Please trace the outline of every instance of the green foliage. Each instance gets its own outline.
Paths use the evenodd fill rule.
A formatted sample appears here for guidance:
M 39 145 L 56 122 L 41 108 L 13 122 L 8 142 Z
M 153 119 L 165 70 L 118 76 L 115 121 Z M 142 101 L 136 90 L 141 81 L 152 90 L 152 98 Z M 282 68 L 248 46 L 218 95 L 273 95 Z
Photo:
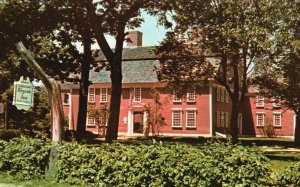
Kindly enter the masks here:
M 104 144 L 99 147 L 95 147 L 73 143 L 67 143 L 58 148 L 60 152 L 60 157 L 57 163 L 58 171 L 56 176 L 57 182 L 66 182 L 74 184 L 104 184 L 108 186 L 237 186 L 248 186 L 252 185 L 254 186 L 270 184 L 270 179 L 265 177 L 270 174 L 268 159 L 265 157 L 254 148 L 246 148 L 238 145 L 216 142 L 211 142 L 202 149 L 186 145 L 140 145 L 138 146 L 115 144 L 110 145 Z
M 300 162 L 299 162 L 296 164 L 291 166 L 283 172 L 283 174 L 279 177 L 278 184 L 278 185 L 283 186 L 293 185 L 298 186 L 300 185 Z
M 11 129 L 7 129 L 9 130 L 0 130 L 0 139 L 5 140 L 9 140 L 13 138 L 20 137 L 22 134 L 23 133 L 19 130 Z
M 25 180 L 37 178 L 42 178 L 44 175 L 45 168 L 47 164 L 49 153 L 50 144 L 44 141 L 37 139 L 33 139 L 22 137 L 13 139 L 8 142 L 0 141 L 0 170 L 7 172 L 12 175 L 17 179 L 21 180 Z
M 162 105 L 167 103 L 168 101 L 167 99 L 163 104 L 162 101 L 161 102 L 159 91 L 154 87 L 153 87 L 150 94 L 152 98 L 154 104 L 146 104 L 145 106 L 145 110 L 148 116 L 147 117 L 146 126 L 144 129 L 144 134 L 147 138 L 149 135 L 149 131 L 151 128 L 152 136 L 158 136 L 160 132 L 160 128 L 165 125 L 166 125 L 165 120 L 161 112 L 162 112 Z

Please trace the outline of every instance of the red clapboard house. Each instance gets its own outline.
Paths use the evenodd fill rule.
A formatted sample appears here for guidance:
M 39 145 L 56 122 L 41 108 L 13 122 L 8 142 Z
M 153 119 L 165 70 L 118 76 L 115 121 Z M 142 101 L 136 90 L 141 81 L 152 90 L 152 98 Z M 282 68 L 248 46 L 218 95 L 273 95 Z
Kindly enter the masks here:
M 275 99 L 271 98 L 267 98 L 259 94 L 259 91 L 255 88 L 252 87 L 248 89 L 248 93 L 246 96 L 246 101 L 242 109 L 241 114 L 243 119 L 240 125 L 240 134 L 244 136 L 281 137 L 294 137 L 295 121 L 296 117 L 293 111 L 286 108 L 275 102 Z
M 158 60 L 155 60 L 154 47 L 142 47 L 142 32 L 134 31 L 129 34 L 132 42 L 128 48 L 124 48 L 123 55 L 124 60 L 122 64 L 123 80 L 119 126 L 119 135 L 130 136 L 142 136 L 144 129 L 149 117 L 147 110 L 148 105 L 155 106 L 152 94 L 151 94 L 154 87 L 160 95 L 161 111 L 159 111 L 165 124 L 156 129 L 156 134 L 167 136 L 200 136 L 211 137 L 216 133 L 225 134 L 229 133 L 231 102 L 226 89 L 212 80 L 207 84 L 195 84 L 195 86 L 189 88 L 182 98 L 175 95 L 171 95 L 172 91 L 168 90 L 165 83 L 158 81 L 155 69 L 159 64 Z M 86 122 L 86 130 L 95 133 L 102 133 L 103 128 L 107 122 L 107 115 L 104 111 L 109 106 L 111 85 L 110 78 L 110 72 L 104 69 L 99 72 L 90 71 L 90 80 L 93 84 L 89 86 L 88 101 L 88 111 L 91 113 L 96 110 L 101 111 L 99 116 L 88 115 Z M 254 100 L 250 93 L 248 99 L 248 104 L 244 106 L 239 117 L 239 128 L 240 135 L 244 135 L 259 136 L 259 129 L 265 124 L 260 122 L 261 118 L 260 112 L 265 112 L 264 118 L 265 122 L 269 114 L 268 107 L 262 108 L 257 108 Z M 75 130 L 77 121 L 79 94 L 79 84 L 62 84 L 62 94 L 63 106 L 65 115 L 68 119 L 68 125 L 70 130 Z M 277 113 L 272 113 L 276 119 L 276 128 L 279 134 L 285 136 L 293 136 L 293 116 L 290 111 L 283 112 L 283 110 L 277 108 L 280 112 L 280 126 L 278 125 L 278 117 Z

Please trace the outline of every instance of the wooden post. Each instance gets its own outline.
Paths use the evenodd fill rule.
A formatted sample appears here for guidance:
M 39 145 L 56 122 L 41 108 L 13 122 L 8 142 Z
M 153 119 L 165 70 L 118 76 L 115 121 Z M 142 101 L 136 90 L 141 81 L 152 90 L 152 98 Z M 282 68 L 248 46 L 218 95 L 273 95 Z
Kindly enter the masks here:
M 64 119 L 62 103 L 61 97 L 60 86 L 56 81 L 52 80 L 49 79 L 47 75 L 37 63 L 31 54 L 25 47 L 22 42 L 19 42 L 16 44 L 17 48 L 26 62 L 29 66 L 37 75 L 41 80 L 47 89 L 49 95 L 49 99 L 51 104 L 51 114 L 52 136 L 52 141 L 55 142 L 59 142 L 63 140 L 63 127 Z

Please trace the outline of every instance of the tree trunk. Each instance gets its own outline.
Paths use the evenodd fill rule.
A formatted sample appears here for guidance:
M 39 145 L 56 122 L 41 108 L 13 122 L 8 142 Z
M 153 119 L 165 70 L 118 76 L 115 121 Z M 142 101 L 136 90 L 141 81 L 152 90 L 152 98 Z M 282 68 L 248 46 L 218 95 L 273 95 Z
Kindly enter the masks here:
M 231 119 L 230 134 L 232 139 L 232 143 L 236 144 L 237 142 L 238 144 L 238 119 L 239 109 L 238 104 L 235 103 L 238 101 L 234 101 L 235 99 L 233 100 L 232 109 Z
M 87 107 L 88 103 L 88 97 L 89 77 L 89 73 L 90 65 L 92 62 L 91 40 L 91 34 L 88 28 L 86 31 L 84 37 L 84 55 L 83 59 L 81 63 L 81 77 L 80 81 L 79 100 L 78 120 L 77 123 L 77 136 L 78 140 L 80 140 L 84 137 L 86 130 Z
M 60 86 L 57 82 L 53 80 L 49 80 L 47 75 L 46 74 L 37 63 L 31 54 L 25 47 L 22 42 L 20 42 L 16 44 L 16 45 L 23 58 L 24 58 L 26 62 L 29 66 L 37 75 L 41 80 L 47 89 L 51 105 L 51 114 L 52 136 L 52 141 L 55 142 L 59 142 L 63 140 L 63 128 L 64 116 L 61 98 Z
M 294 144 L 296 147 L 300 147 L 300 112 L 297 112 L 296 115 L 296 121 L 294 135 Z
M 118 135 L 119 117 L 120 111 L 120 107 L 122 88 L 122 74 L 121 67 L 122 69 L 121 63 L 121 59 L 117 62 L 113 63 L 113 66 L 111 68 L 111 78 L 112 86 L 110 104 L 110 112 L 108 122 L 108 126 L 106 135 L 105 140 L 110 143 L 114 140 L 117 140 Z
M 238 57 L 236 56 L 234 56 L 232 61 L 233 65 L 232 68 L 233 66 L 233 91 L 231 95 L 232 101 L 232 109 L 231 122 L 230 135 L 231 133 L 232 143 L 234 143 L 234 144 L 238 143 L 238 115 L 240 107 L 240 84 L 238 66 Z
M 64 122 L 64 121 L 61 94 L 60 85 L 55 81 L 51 81 L 51 87 L 50 91 L 47 87 L 50 96 L 51 106 L 52 126 L 52 141 L 55 142 L 61 142 L 63 139 L 64 133 L 63 135 L 64 129 L 63 130 Z

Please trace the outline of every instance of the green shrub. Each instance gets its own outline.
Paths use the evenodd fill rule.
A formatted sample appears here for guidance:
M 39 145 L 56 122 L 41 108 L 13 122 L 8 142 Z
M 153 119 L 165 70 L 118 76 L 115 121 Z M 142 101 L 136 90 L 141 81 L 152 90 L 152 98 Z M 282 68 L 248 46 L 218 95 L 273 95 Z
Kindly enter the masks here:
M 299 162 L 296 164 L 291 166 L 284 171 L 279 178 L 278 183 L 279 186 L 290 186 L 288 185 L 300 186 L 300 162 Z
M 108 186 L 251 186 L 268 185 L 270 182 L 270 172 L 267 158 L 260 153 L 254 148 L 246 148 L 238 145 L 216 142 L 212 142 L 201 148 L 180 144 L 174 145 L 137 145 L 139 146 L 117 144 L 107 145 L 106 144 L 96 147 L 71 143 L 64 144 L 59 147 L 60 153 L 60 157 L 57 163 L 58 171 L 56 175 L 57 182 L 67 182 L 73 184 L 105 184 Z
M 0 139 L 5 140 L 9 140 L 14 138 L 19 137 L 23 134 L 22 133 L 20 130 L 11 129 L 7 129 L 9 130 L 0 130 Z
M 45 168 L 47 164 L 49 153 L 50 144 L 44 141 L 38 139 L 34 139 L 22 137 L 13 139 L 8 142 L 0 142 L 0 149 L 2 149 L 0 153 L 0 170 L 8 173 L 13 176 L 17 179 L 22 180 L 26 180 L 36 178 L 40 178 L 44 176 Z M 4 144 L 6 146 L 1 146 Z

